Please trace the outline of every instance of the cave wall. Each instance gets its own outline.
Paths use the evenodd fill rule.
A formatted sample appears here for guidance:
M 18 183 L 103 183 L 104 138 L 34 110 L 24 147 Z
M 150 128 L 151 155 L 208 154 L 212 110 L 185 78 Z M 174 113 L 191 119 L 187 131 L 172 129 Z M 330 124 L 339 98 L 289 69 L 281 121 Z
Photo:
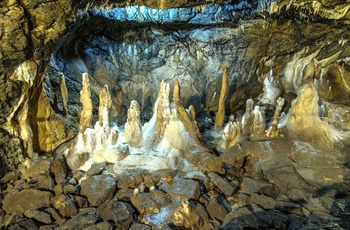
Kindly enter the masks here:
M 8 165 L 2 169 L 12 168 L 19 160 L 21 155 L 32 157 L 35 152 L 50 152 L 58 145 L 74 135 L 72 129 L 68 128 L 63 119 L 52 110 L 50 100 L 47 96 L 48 92 L 44 90 L 44 75 L 48 70 L 51 54 L 57 51 L 63 44 L 71 42 L 76 38 L 76 34 L 70 32 L 82 25 L 78 19 L 78 12 L 91 7 L 109 7 L 137 4 L 163 9 L 171 7 L 200 5 L 195 1 L 80 1 L 51 1 L 47 2 L 22 0 L 18 1 L 7 0 L 0 3 L 1 19 L 0 36 L 0 106 L 1 110 L 0 121 L 2 139 L 1 146 L 1 152 L 2 164 Z M 347 25 L 350 17 L 348 4 L 338 1 L 292 1 L 276 1 L 271 4 L 271 15 L 257 9 L 265 10 L 270 8 L 264 1 L 250 1 L 249 7 L 244 8 L 233 22 L 240 35 L 234 38 L 235 47 L 241 47 L 236 53 L 238 62 L 230 67 L 232 72 L 241 71 L 240 79 L 245 79 L 246 75 L 251 75 L 251 82 L 242 80 L 232 97 L 230 105 L 232 109 L 236 109 L 238 104 L 243 102 L 242 97 L 251 92 L 246 86 L 252 82 L 261 83 L 265 75 L 272 71 L 283 83 L 283 78 L 288 72 L 301 73 L 306 70 L 303 64 L 301 69 L 288 68 L 288 63 L 297 63 L 309 57 L 308 62 L 318 67 L 318 71 L 312 72 L 312 77 L 318 78 L 325 77 L 320 83 L 320 95 L 327 100 L 348 105 L 348 88 L 349 74 L 348 55 L 350 51 L 347 45 L 349 36 Z M 330 86 L 335 93 L 329 93 Z M 284 93 L 293 92 L 291 88 Z M 208 3 L 204 0 L 201 4 Z

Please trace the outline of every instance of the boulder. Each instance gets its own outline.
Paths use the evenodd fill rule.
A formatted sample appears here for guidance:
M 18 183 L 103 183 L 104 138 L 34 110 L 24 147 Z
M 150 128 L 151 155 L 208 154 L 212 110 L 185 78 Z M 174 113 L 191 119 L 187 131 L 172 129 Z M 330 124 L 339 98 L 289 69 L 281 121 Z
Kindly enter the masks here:
M 89 227 L 83 229 L 86 230 L 112 230 L 113 228 L 113 227 L 109 222 L 105 221 L 103 222 L 101 222 Z
M 257 217 L 253 214 L 251 212 L 247 207 L 243 207 L 227 214 L 224 220 L 222 230 L 233 230 L 254 229 L 259 229 L 259 225 Z
M 20 165 L 19 169 L 22 174 L 22 179 L 26 179 L 40 175 L 49 175 L 50 173 L 51 163 L 49 159 L 43 158 L 32 158 L 34 159 L 26 160 L 26 162 L 24 164 Z
M 93 208 L 89 208 L 85 209 L 80 209 L 78 214 L 69 220 L 61 226 L 60 227 L 59 229 L 62 230 L 66 230 L 70 229 L 79 230 L 85 229 L 85 228 L 94 226 L 98 221 L 99 220 L 99 216 L 95 213 L 95 209 Z
M 230 196 L 235 192 L 235 188 L 231 186 L 229 182 L 225 180 L 217 174 L 215 173 L 208 173 L 209 176 L 217 187 L 222 191 L 225 196 Z
M 74 196 L 74 199 L 76 203 L 79 208 L 87 208 L 88 206 L 88 202 L 86 198 L 81 196 Z
M 38 189 L 49 190 L 53 190 L 54 188 L 54 182 L 53 178 L 49 175 L 38 175 L 37 177 L 37 181 L 36 188 Z
M 193 199 L 198 200 L 200 195 L 200 187 L 199 182 L 193 180 L 181 178 L 174 178 L 172 185 L 166 182 L 162 183 L 159 187 L 162 191 L 163 190 L 171 196 L 175 198 Z
M 98 206 L 102 204 L 107 200 L 111 199 L 113 197 L 116 187 L 117 183 L 115 178 L 113 176 L 109 175 L 95 175 L 89 177 L 81 183 L 81 195 L 86 196 L 91 206 Z
M 150 230 L 152 229 L 151 226 L 144 224 L 139 223 L 135 223 L 134 225 L 133 223 L 129 229 L 130 230 Z
M 139 185 L 143 180 L 142 175 L 139 173 L 138 172 L 136 173 L 132 172 L 134 173 L 120 175 L 120 177 L 118 177 L 118 187 L 119 189 L 130 188 L 137 188 Z
M 50 214 L 48 214 L 48 213 L 36 210 L 28 210 L 24 212 L 24 216 L 25 216 L 29 218 L 33 219 L 39 222 L 47 224 L 51 224 L 52 222 Z
M 61 225 L 66 222 L 66 219 L 62 218 L 57 211 L 57 210 L 51 207 L 44 210 L 46 211 L 46 212 L 52 215 L 50 216 L 55 220 L 58 225 Z
M 217 198 L 216 197 L 212 199 L 211 199 L 206 208 L 209 214 L 212 219 L 216 219 L 222 222 L 223 220 L 224 222 L 225 217 L 228 213 L 228 212 L 223 205 L 219 202 Z
M 256 179 L 248 177 L 244 177 L 242 182 L 241 185 L 240 192 L 247 194 L 252 194 L 258 192 L 259 192 L 262 190 L 268 191 L 272 191 L 273 189 L 273 185 L 270 183 L 266 181 L 260 179 Z
M 144 193 L 134 194 L 131 198 L 131 202 L 132 204 L 137 210 L 140 214 L 144 214 L 150 212 L 158 212 L 161 208 L 166 206 L 173 202 L 173 200 L 167 194 L 163 192 L 158 190 L 155 190 L 148 193 Z
M 258 205 L 264 209 L 274 209 L 276 205 L 276 201 L 272 198 L 268 196 L 262 194 L 252 193 L 250 197 L 250 203 L 253 203 Z
M 127 203 L 122 202 L 115 200 L 110 200 L 99 207 L 97 208 L 96 213 L 105 221 L 113 221 L 118 229 L 125 229 L 125 230 L 129 229 L 130 225 L 133 220 L 133 216 L 135 211 L 131 205 Z
M 30 210 L 42 208 L 49 207 L 50 203 L 51 193 L 46 191 L 41 191 L 33 189 L 26 189 L 11 195 L 6 196 L 3 200 L 2 205 L 2 209 L 8 214 L 21 214 L 28 210 Z
M 87 172 L 87 176 L 90 176 L 97 175 L 101 174 L 104 169 L 105 169 L 106 163 L 101 163 L 97 164 L 93 164 Z
M 60 214 L 65 217 L 70 217 L 75 216 L 78 212 L 78 210 L 75 204 L 74 199 L 69 196 L 61 194 L 52 198 L 51 201 L 52 204 L 55 209 L 59 210 Z
M 65 182 L 65 180 L 67 173 L 67 166 L 65 158 L 63 155 L 58 155 L 60 156 L 57 156 L 53 163 L 51 167 L 51 171 L 54 175 L 55 180 L 56 184 L 60 184 Z

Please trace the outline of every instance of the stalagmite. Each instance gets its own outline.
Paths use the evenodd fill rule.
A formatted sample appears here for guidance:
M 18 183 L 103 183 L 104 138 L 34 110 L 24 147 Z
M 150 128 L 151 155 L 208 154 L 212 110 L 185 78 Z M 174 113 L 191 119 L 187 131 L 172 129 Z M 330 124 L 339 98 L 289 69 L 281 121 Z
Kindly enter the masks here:
M 92 105 L 91 94 L 90 89 L 89 78 L 87 73 L 83 73 L 82 77 L 83 83 L 83 87 L 81 92 L 80 93 L 80 100 L 82 104 L 82 109 L 80 119 L 79 128 L 79 132 L 82 133 L 86 130 L 85 129 L 91 126 L 93 117 L 92 110 L 93 106 Z
M 103 121 L 103 109 L 106 108 L 108 109 L 106 110 L 110 110 L 111 108 L 112 103 L 110 94 L 108 90 L 108 86 L 106 84 L 102 89 L 99 95 L 99 109 L 98 107 L 99 122 L 102 123 Z
M 33 133 L 31 128 L 29 124 L 28 117 L 28 104 L 25 104 L 24 108 L 19 112 L 18 117 L 19 125 L 21 130 L 20 131 L 20 137 L 23 141 L 23 144 L 27 152 L 28 157 L 31 158 L 34 156 L 33 145 Z
M 321 149 L 334 150 L 334 148 L 342 146 L 342 140 L 349 137 L 349 133 L 345 132 L 340 132 L 326 122 L 320 119 L 319 114 L 319 109 L 318 105 L 319 97 L 313 82 L 306 83 L 300 88 L 297 99 L 294 100 L 291 108 L 287 115 L 283 118 L 279 125 L 281 131 L 285 136 L 308 142 Z
M 248 136 L 254 131 L 252 130 L 253 124 L 253 105 L 254 103 L 252 99 L 248 99 L 246 102 L 246 110 L 242 118 L 242 131 L 244 135 Z
M 263 90 L 263 94 L 260 100 L 259 99 L 259 104 L 266 104 L 275 105 L 277 99 L 280 95 L 281 93 L 281 89 L 280 89 L 276 80 L 272 75 L 267 75 L 269 76 L 266 76 L 263 82 L 264 85 Z
M 125 129 L 124 136 L 127 140 L 129 145 L 132 147 L 141 147 L 143 144 L 142 130 L 140 122 L 140 114 L 141 112 L 139 104 L 134 100 L 131 103 L 130 107 L 128 110 L 127 117 L 127 121 L 125 125 Z
M 277 100 L 276 107 L 274 115 L 273 120 L 268 130 L 266 135 L 269 137 L 273 138 L 278 136 L 279 134 L 279 130 L 277 128 L 281 112 L 282 108 L 284 104 L 284 98 L 281 98 L 281 97 Z
M 222 137 L 222 139 L 219 145 L 220 145 L 221 149 L 226 150 L 238 143 L 241 140 L 242 136 L 241 123 L 239 122 L 234 122 L 233 120 L 228 122 L 224 129 L 224 133 Z
M 67 103 L 68 105 L 68 91 L 66 86 L 65 77 L 62 73 L 60 75 L 59 73 L 60 90 L 61 90 L 63 105 L 63 115 L 66 116 L 67 116 L 68 112 Z
M 228 74 L 227 69 L 225 69 L 223 74 L 222 81 L 222 86 L 219 101 L 219 107 L 216 115 L 215 126 L 216 127 L 222 127 L 224 122 L 225 110 L 225 103 L 227 96 L 229 87 Z
M 264 112 L 262 107 L 261 109 L 260 106 L 255 106 L 253 112 L 253 135 L 257 136 L 262 135 L 265 133 L 266 124 Z

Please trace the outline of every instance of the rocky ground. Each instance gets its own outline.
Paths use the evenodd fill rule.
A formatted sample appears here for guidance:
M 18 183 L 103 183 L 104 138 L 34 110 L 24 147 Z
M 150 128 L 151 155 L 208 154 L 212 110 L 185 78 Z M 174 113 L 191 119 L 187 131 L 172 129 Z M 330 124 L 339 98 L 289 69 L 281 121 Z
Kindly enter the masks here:
M 193 179 L 185 178 L 183 172 L 166 170 L 155 172 L 130 171 L 114 176 L 108 164 L 95 164 L 87 172 L 79 171 L 72 173 L 69 169 L 63 156 L 49 157 L 42 156 L 25 160 L 17 169 L 6 174 L 1 180 L 1 196 L 0 225 L 2 229 L 249 229 L 347 229 L 350 224 L 350 208 L 348 168 L 349 164 L 348 153 L 349 147 L 345 148 L 342 153 L 321 153 L 305 143 L 284 139 L 277 139 L 272 141 L 258 142 L 244 142 L 219 155 L 225 161 L 225 174 L 208 173 L 204 178 Z

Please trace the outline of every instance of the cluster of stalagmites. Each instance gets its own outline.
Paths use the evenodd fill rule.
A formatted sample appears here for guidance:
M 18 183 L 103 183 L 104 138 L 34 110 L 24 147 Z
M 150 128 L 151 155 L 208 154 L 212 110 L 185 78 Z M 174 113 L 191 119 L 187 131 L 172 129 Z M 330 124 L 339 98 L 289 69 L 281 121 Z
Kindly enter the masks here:
M 181 170 L 193 174 L 199 175 L 203 172 L 222 172 L 222 161 L 212 153 L 210 149 L 203 144 L 196 120 L 194 108 L 191 106 L 187 110 L 180 104 L 180 83 L 175 81 L 173 92 L 173 102 L 170 104 L 170 85 L 164 82 L 161 83 L 157 101 L 155 103 L 153 116 L 149 122 L 141 126 L 140 119 L 140 107 L 136 101 L 132 101 L 128 111 L 127 122 L 122 130 L 116 126 L 111 127 L 109 123 L 111 100 L 107 87 L 104 87 L 100 94 L 100 98 L 98 120 L 92 129 L 91 127 L 93 116 L 89 82 L 87 74 L 83 74 L 83 88 L 81 92 L 81 96 L 82 110 L 80 120 L 79 132 L 69 146 L 60 147 L 58 152 L 67 156 L 67 161 L 70 168 L 74 171 L 78 169 L 88 170 L 91 165 L 95 163 L 115 163 L 115 173 L 121 173 L 124 166 L 134 165 L 141 169 L 154 171 L 157 170 L 168 169 Z
M 123 129 L 109 124 L 110 118 L 111 98 L 106 85 L 102 90 L 99 97 L 98 120 L 92 129 L 93 107 L 90 90 L 88 74 L 83 74 L 83 87 L 81 94 L 82 111 L 80 118 L 79 132 L 72 142 L 59 148 L 59 154 L 64 154 L 67 158 L 68 165 L 74 171 L 78 169 L 87 171 L 92 164 L 99 163 L 114 163 L 114 173 L 121 174 L 131 166 L 137 167 L 139 170 L 152 171 L 167 169 L 180 170 L 188 173 L 190 177 L 195 175 L 205 177 L 203 173 L 214 172 L 223 173 L 223 162 L 203 143 L 196 120 L 196 113 L 191 105 L 187 110 L 181 105 L 180 84 L 177 80 L 174 83 L 172 103 L 170 99 L 170 85 L 162 80 L 160 88 L 154 107 L 153 115 L 149 122 L 142 126 L 140 120 L 140 107 L 136 101 L 132 101 L 127 115 L 127 121 Z M 333 149 L 348 135 L 335 129 L 326 122 L 320 119 L 319 115 L 318 94 L 313 82 L 309 81 L 295 86 L 298 93 L 297 98 L 292 101 L 289 111 L 285 114 L 282 110 L 285 104 L 284 98 L 280 97 L 282 91 L 272 73 L 263 79 L 264 89 L 256 106 L 251 98 L 247 100 L 245 113 L 241 117 L 236 119 L 232 115 L 222 131 L 222 137 L 218 145 L 222 151 L 226 151 L 243 140 L 248 139 L 252 141 L 264 141 L 273 139 L 281 136 L 308 142 L 318 148 L 325 149 Z M 225 69 L 222 80 L 222 86 L 215 123 L 215 128 L 222 127 L 224 123 L 225 113 L 225 102 L 229 86 L 227 69 Z M 273 108 L 273 115 L 268 122 L 265 116 L 267 105 Z
M 259 141 L 270 140 L 277 137 L 285 137 L 308 142 L 318 148 L 325 150 L 331 150 L 343 146 L 342 142 L 347 140 L 350 135 L 346 132 L 339 131 L 324 121 L 320 119 L 320 112 L 318 92 L 313 82 L 309 81 L 301 84 L 295 89 L 298 93 L 297 98 L 292 101 L 289 111 L 285 114 L 282 110 L 285 105 L 285 99 L 280 97 L 281 91 L 276 80 L 273 76 L 270 75 L 265 77 L 263 82 L 264 86 L 262 95 L 257 105 L 254 106 L 254 102 L 251 98 L 246 101 L 246 109 L 241 119 L 235 120 L 232 115 L 225 127 L 220 146 L 222 150 L 226 150 L 248 137 L 252 141 Z M 274 111 L 271 121 L 267 122 L 265 107 L 272 107 Z

